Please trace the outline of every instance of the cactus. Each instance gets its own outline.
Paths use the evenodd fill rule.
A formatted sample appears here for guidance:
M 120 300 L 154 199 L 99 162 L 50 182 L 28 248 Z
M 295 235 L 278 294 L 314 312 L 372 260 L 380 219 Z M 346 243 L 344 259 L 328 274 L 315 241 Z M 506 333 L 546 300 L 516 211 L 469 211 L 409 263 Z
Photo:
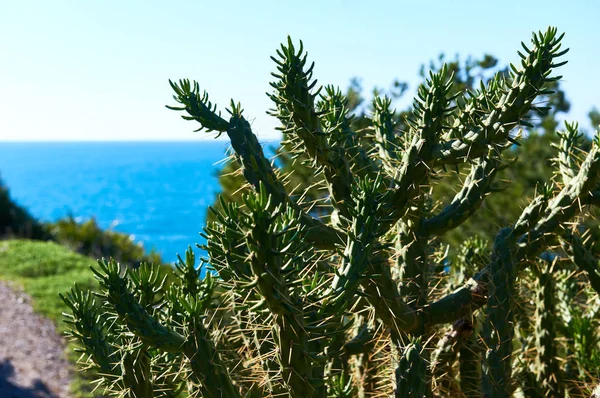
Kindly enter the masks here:
M 396 370 L 396 397 L 427 397 L 431 396 L 431 390 L 427 382 L 427 366 L 425 358 L 423 358 L 423 348 L 419 339 L 415 339 L 403 348 L 400 360 Z
M 534 315 L 535 323 L 536 369 L 536 381 L 544 396 L 564 396 L 564 388 L 562 371 L 557 360 L 556 327 L 557 322 L 554 318 L 556 313 L 555 296 L 555 282 L 552 277 L 553 267 L 546 262 L 542 262 L 536 270 L 537 293 L 535 313 Z
M 462 248 L 440 249 L 439 239 L 475 215 L 487 196 L 498 192 L 495 182 L 498 172 L 514 163 L 507 154 L 518 139 L 517 127 L 528 127 L 531 114 L 547 112 L 535 100 L 560 78 L 552 73 L 562 65 L 561 35 L 553 28 L 533 35 L 531 48 L 523 44 L 520 65 L 469 92 L 456 91 L 447 67 L 433 74 L 419 87 L 406 131 L 398 132 L 390 100 L 378 97 L 373 101 L 372 131 L 354 132 L 344 96 L 335 88 L 319 89 L 301 43 L 298 49 L 290 38 L 276 53 L 271 114 L 278 118 L 286 138 L 286 155 L 300 160 L 321 177 L 327 218 L 312 210 L 315 200 L 287 185 L 292 171 L 280 169 L 267 159 L 239 104 L 231 102 L 226 119 L 196 82 L 171 82 L 177 106 L 170 106 L 206 130 L 229 136 L 238 169 L 248 184 L 239 201 L 222 201 L 204 230 L 206 258 L 199 262 L 210 270 L 202 280 L 191 248 L 175 267 L 179 278 L 166 284 L 156 268 L 146 265 L 134 270 L 103 260 L 93 269 L 102 287 L 96 298 L 75 288 L 63 297 L 70 309 L 71 337 L 80 344 L 85 364 L 97 370 L 106 393 L 135 397 L 188 395 L 209 397 L 274 396 L 309 397 L 391 396 L 474 396 L 505 397 L 528 387 L 512 370 L 518 358 L 547 391 L 562 396 L 555 360 L 569 349 L 598 353 L 593 319 L 586 311 L 597 284 L 596 252 L 572 236 L 578 234 L 570 227 L 590 216 L 584 207 L 598 205 L 600 170 L 600 133 L 584 158 L 572 156 L 578 145 L 577 125 L 568 124 L 557 158 L 556 184 L 543 184 L 515 222 L 499 230 L 491 251 L 481 239 L 468 240 Z M 554 272 L 530 273 L 531 264 L 550 256 L 566 270 L 582 270 L 576 282 L 588 287 L 586 297 L 564 302 L 558 297 L 557 309 L 571 308 L 574 321 L 564 326 L 551 313 Z M 449 203 L 435 203 L 432 193 L 447 167 L 469 168 L 466 177 Z M 516 328 L 525 328 L 536 324 L 537 361 L 514 356 Z M 581 391 L 593 387 L 590 363 L 575 355 L 567 359 L 577 367 Z M 541 291 L 532 310 L 528 292 Z M 445 335 L 444 324 L 454 325 Z M 555 246 L 559 237 L 565 248 Z
M 459 350 L 459 363 L 460 389 L 461 393 L 467 398 L 481 397 L 481 347 L 478 341 L 477 331 L 474 329 Z
M 437 389 L 440 393 L 449 396 L 455 396 L 460 393 L 461 389 L 456 383 L 456 372 L 453 365 L 456 360 L 459 353 L 470 339 L 473 332 L 473 326 L 471 322 L 464 319 L 460 319 L 454 323 L 449 331 L 440 339 L 436 348 L 433 353 L 430 367 L 433 379 L 438 384 Z M 469 358 L 460 358 L 463 365 L 461 376 L 469 377 L 469 371 L 465 369 L 463 362 L 469 361 Z

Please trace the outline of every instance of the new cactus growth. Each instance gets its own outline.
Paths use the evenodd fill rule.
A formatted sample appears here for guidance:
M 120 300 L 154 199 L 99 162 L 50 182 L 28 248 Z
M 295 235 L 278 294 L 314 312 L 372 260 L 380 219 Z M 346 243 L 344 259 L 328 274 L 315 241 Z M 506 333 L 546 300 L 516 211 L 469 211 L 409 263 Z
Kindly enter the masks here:
M 496 193 L 495 179 L 501 170 L 515 163 L 506 154 L 533 115 L 547 112 L 535 99 L 549 93 L 549 85 L 561 78 L 553 73 L 562 64 L 561 35 L 553 28 L 533 35 L 531 46 L 523 45 L 520 63 L 473 91 L 457 91 L 447 67 L 431 75 L 419 88 L 406 129 L 399 131 L 389 98 L 375 97 L 370 130 L 354 132 L 346 98 L 334 87 L 319 88 L 301 43 L 297 48 L 291 39 L 276 52 L 271 114 L 278 118 L 286 139 L 286 154 L 313 169 L 326 193 L 315 212 L 313 199 L 288 184 L 292 170 L 280 169 L 267 159 L 240 106 L 232 101 L 226 119 L 195 81 L 171 82 L 177 106 L 170 106 L 206 130 L 229 136 L 237 165 L 249 187 L 238 202 L 222 200 L 203 233 L 208 258 L 199 260 L 210 270 L 202 280 L 191 248 L 175 268 L 180 279 L 166 285 L 153 266 L 127 269 L 112 261 L 101 261 L 93 269 L 102 287 L 96 298 L 75 288 L 63 297 L 70 309 L 71 335 L 81 346 L 84 362 L 96 370 L 107 393 L 133 397 L 168 396 L 236 397 L 465 396 L 506 397 L 528 388 L 512 368 L 519 359 L 549 396 L 564 396 L 565 390 L 592 391 L 595 371 L 572 351 L 580 347 L 596 355 L 598 336 L 587 310 L 592 295 L 598 293 L 598 256 L 580 237 L 579 225 L 600 198 L 600 133 L 586 154 L 579 153 L 577 125 L 568 124 L 557 154 L 555 184 L 543 184 L 519 217 L 499 231 L 491 248 L 482 239 L 472 238 L 462 247 L 439 251 L 442 237 L 475 215 L 487 196 Z M 449 167 L 468 170 L 455 196 L 446 203 L 435 203 L 432 192 Z M 533 326 L 537 357 L 515 358 L 515 329 Z M 593 287 L 569 302 L 561 299 L 562 290 L 553 291 L 558 270 L 571 275 L 573 283 Z M 552 313 L 555 308 L 572 310 L 572 323 L 562 324 Z M 559 367 L 560 356 L 579 372 L 565 373 L 564 388 Z M 553 256 L 552 267 L 531 273 L 529 267 Z M 523 297 L 533 290 L 538 296 Z

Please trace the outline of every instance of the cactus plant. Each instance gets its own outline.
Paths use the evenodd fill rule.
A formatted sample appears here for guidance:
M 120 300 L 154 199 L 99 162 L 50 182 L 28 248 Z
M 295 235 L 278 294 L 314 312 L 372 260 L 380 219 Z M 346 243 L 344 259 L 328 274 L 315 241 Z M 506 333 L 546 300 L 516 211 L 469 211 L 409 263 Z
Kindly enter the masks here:
M 384 396 L 469 396 L 506 397 L 523 388 L 513 371 L 515 338 L 519 317 L 538 317 L 538 361 L 525 364 L 548 389 L 562 395 L 562 388 L 551 386 L 548 366 L 569 347 L 555 347 L 549 337 L 559 333 L 593 353 L 597 338 L 593 329 L 575 321 L 570 329 L 545 313 L 553 303 L 550 297 L 539 297 L 536 311 L 530 309 L 522 292 L 535 290 L 525 273 L 540 257 L 555 256 L 564 270 L 582 268 L 578 282 L 596 287 L 597 269 L 592 261 L 597 255 L 571 239 L 572 227 L 588 215 L 585 205 L 598 205 L 600 170 L 600 133 L 583 159 L 576 156 L 576 126 L 568 124 L 558 156 L 556 183 L 543 185 L 515 221 L 500 230 L 490 251 L 482 240 L 472 239 L 452 262 L 438 245 L 439 238 L 475 215 L 487 196 L 498 191 L 493 184 L 499 170 L 511 165 L 505 150 L 518 142 L 518 127 L 528 126 L 530 116 L 548 111 L 535 102 L 559 77 L 552 74 L 562 64 L 561 35 L 553 28 L 533 35 L 531 48 L 523 44 L 520 66 L 511 65 L 510 75 L 500 74 L 476 91 L 454 93 L 452 77 L 445 66 L 420 85 L 406 131 L 397 131 L 389 99 L 375 98 L 370 133 L 353 131 L 343 95 L 331 86 L 320 91 L 301 43 L 298 50 L 291 39 L 276 52 L 271 114 L 279 119 L 287 140 L 288 155 L 299 159 L 323 177 L 329 217 L 319 218 L 312 199 L 290 193 L 289 170 L 280 170 L 267 159 L 240 106 L 232 101 L 225 119 L 195 81 L 171 82 L 177 106 L 170 106 L 206 130 L 229 136 L 239 170 L 250 187 L 238 202 L 223 200 L 203 232 L 208 258 L 200 260 L 210 271 L 202 281 L 191 249 L 176 268 L 180 279 L 166 286 L 153 267 L 125 268 L 112 261 L 101 261 L 93 269 L 100 282 L 99 303 L 76 288 L 63 297 L 70 308 L 71 336 L 80 343 L 86 363 L 102 375 L 100 382 L 107 392 L 131 397 L 197 395 L 209 397 L 274 396 L 309 397 Z M 471 169 L 449 203 L 434 203 L 432 193 L 447 168 L 464 165 Z M 575 359 L 582 391 L 595 386 L 586 364 Z M 538 274 L 538 288 L 551 293 L 553 272 Z M 588 302 L 576 300 L 556 305 L 580 313 Z M 558 238 L 567 242 L 565 250 L 556 245 Z M 460 382 L 448 381 L 448 375 L 458 375 Z M 579 331 L 595 336 L 574 336 Z M 445 335 L 445 324 L 454 325 Z M 541 351 L 550 344 L 554 350 Z

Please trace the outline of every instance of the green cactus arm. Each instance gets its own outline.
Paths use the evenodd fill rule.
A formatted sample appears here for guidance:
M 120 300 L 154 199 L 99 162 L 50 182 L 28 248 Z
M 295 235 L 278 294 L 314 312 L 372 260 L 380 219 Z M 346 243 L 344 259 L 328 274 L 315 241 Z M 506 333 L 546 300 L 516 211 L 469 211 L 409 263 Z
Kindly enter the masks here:
M 146 349 L 130 349 L 124 353 L 120 364 L 121 380 L 126 389 L 125 397 L 130 398 L 146 397 L 151 398 L 155 396 L 152 380 L 152 375 L 150 369 L 150 357 Z
M 283 185 L 277 176 L 271 164 L 266 158 L 262 148 L 256 136 L 252 131 L 250 125 L 242 115 L 241 107 L 232 102 L 230 111 L 231 117 L 228 123 L 215 113 L 216 105 L 211 104 L 208 100 L 208 94 L 200 97 L 198 84 L 194 82 L 193 86 L 186 80 L 182 80 L 179 85 L 171 83 L 176 95 L 176 101 L 185 105 L 184 107 L 169 107 L 169 109 L 187 112 L 190 116 L 182 116 L 187 120 L 194 120 L 200 123 L 201 129 L 214 130 L 228 133 L 232 146 L 240 160 L 246 180 L 257 190 L 261 181 L 277 203 L 288 203 L 299 211 L 299 206 L 290 199 L 285 190 Z M 338 243 L 343 242 L 342 234 L 313 217 L 303 212 L 302 216 L 308 232 L 307 236 L 318 248 L 331 249 Z
M 488 297 L 482 334 L 486 349 L 483 364 L 483 371 L 482 390 L 485 397 L 511 397 L 511 385 L 513 340 L 514 330 L 513 323 L 516 268 L 514 252 L 514 243 L 515 238 L 511 236 L 513 229 L 504 227 L 497 235 L 490 265 L 490 280 L 488 288 Z
M 170 300 L 173 305 L 186 305 L 186 311 L 178 311 L 182 314 L 187 314 L 192 320 L 194 328 L 187 338 L 174 330 L 164 325 L 151 315 L 147 311 L 130 291 L 126 280 L 121 274 L 121 268 L 115 261 L 106 262 L 98 261 L 99 269 L 91 268 L 105 291 L 104 297 L 114 309 L 118 317 L 136 337 L 149 346 L 164 352 L 177 353 L 183 353 L 190 361 L 193 373 L 202 383 L 201 389 L 203 396 L 237 398 L 239 394 L 232 384 L 229 375 L 221 369 L 217 353 L 214 348 L 214 343 L 207 338 L 208 333 L 197 319 L 201 305 L 197 300 L 192 300 L 193 306 L 185 301 L 183 296 L 178 296 L 176 300 Z M 126 270 L 125 276 L 131 271 Z
M 402 335 L 416 329 L 419 325 L 420 317 L 416 310 L 405 302 L 404 298 L 399 294 L 397 283 L 393 280 L 389 269 L 388 260 L 376 255 L 372 260 L 368 271 L 369 277 L 364 279 L 362 286 L 364 294 L 368 302 L 373 306 L 377 318 L 391 331 L 393 339 L 401 343 Z
M 166 279 L 166 275 L 162 275 L 161 267 L 158 265 L 143 263 L 140 266 L 129 271 L 127 275 L 131 284 L 131 291 L 140 303 L 150 314 L 154 314 L 155 309 L 161 307 L 164 303 L 164 299 L 162 293 Z
M 513 235 L 519 236 L 524 235 L 534 227 L 541 219 L 548 206 L 553 193 L 553 185 L 545 185 L 540 188 L 538 186 L 538 193 L 530 202 L 521 213 L 518 219 L 513 226 Z
M 84 352 L 89 355 L 94 365 L 98 367 L 101 373 L 108 375 L 115 374 L 115 364 L 117 360 L 115 350 L 111 345 L 107 339 L 105 328 L 101 319 L 101 314 L 90 291 L 82 292 L 77 284 L 71 290 L 64 295 L 58 294 L 71 311 L 71 314 L 63 314 L 65 318 L 65 322 L 71 325 L 70 330 L 67 335 L 76 340 L 82 347 Z
M 279 58 L 271 57 L 277 64 L 278 72 L 272 74 L 279 80 L 270 84 L 276 91 L 270 96 L 277 108 L 270 113 L 280 119 L 283 125 L 282 131 L 292 138 L 297 137 L 309 158 L 322 168 L 330 193 L 332 203 L 342 214 L 346 215 L 344 202 L 350 198 L 350 189 L 353 179 L 349 163 L 345 155 L 346 149 L 339 145 L 331 145 L 328 139 L 328 134 L 323 131 L 319 114 L 315 108 L 315 100 L 319 90 L 312 92 L 317 83 L 312 77 L 314 63 L 306 69 L 307 56 L 303 51 L 302 41 L 297 53 L 289 36 L 287 46 L 283 45 L 278 53 Z
M 218 197 L 221 203 L 221 208 L 220 212 L 211 207 L 210 209 L 216 217 L 219 222 L 211 222 L 206 226 L 201 234 L 206 240 L 206 244 L 201 246 L 209 255 L 211 267 L 217 271 L 220 277 L 226 282 L 230 282 L 236 280 L 241 283 L 249 283 L 252 279 L 252 274 L 249 265 L 244 261 L 248 254 L 247 248 L 244 244 L 245 235 L 243 230 L 240 226 L 240 212 L 239 205 L 235 202 L 226 203 L 222 197 Z
M 329 85 L 324 87 L 324 92 L 321 96 L 321 101 L 317 104 L 317 108 L 322 124 L 324 130 L 327 131 L 329 140 L 332 146 L 339 146 L 345 148 L 346 153 L 352 173 L 363 178 L 368 175 L 374 176 L 378 171 L 378 167 L 369 157 L 366 150 L 360 144 L 358 134 L 352 129 L 351 125 L 353 117 L 349 115 L 347 99 L 338 88 Z
M 474 332 L 473 331 L 459 351 L 459 362 L 460 388 L 463 395 L 467 398 L 481 398 L 481 348 L 478 339 L 478 333 Z M 473 323 L 471 326 L 474 327 Z
M 396 164 L 399 163 L 398 155 L 402 149 L 401 137 L 396 130 L 396 123 L 394 120 L 394 111 L 391 110 L 391 98 L 376 96 L 372 102 L 373 112 L 372 119 L 374 130 L 374 134 L 375 144 L 378 150 L 378 157 L 381 161 L 385 170 L 390 177 L 394 178 L 397 170 Z
M 308 327 L 304 318 L 306 307 L 296 289 L 300 281 L 295 260 L 303 257 L 305 239 L 301 216 L 292 209 L 276 202 L 261 181 L 258 193 L 251 193 L 242 197 L 246 207 L 242 210 L 235 205 L 225 206 L 217 216 L 225 229 L 207 233 L 209 254 L 224 263 L 215 267 L 233 284 L 232 288 L 240 298 L 240 306 L 249 309 L 248 300 L 261 300 L 249 311 L 262 313 L 253 322 L 249 319 L 239 319 L 243 323 L 266 323 L 271 329 L 268 334 L 254 330 L 256 347 L 250 348 L 265 356 L 270 352 L 276 353 L 276 359 L 265 360 L 254 358 L 268 373 L 281 371 L 285 389 L 293 392 L 294 396 L 317 394 L 324 386 L 318 365 L 311 359 L 315 350 L 307 332 Z M 278 389 L 282 382 L 271 386 Z M 241 250 L 235 254 L 227 252 Z M 234 238 L 228 241 L 227 235 Z
M 327 226 L 319 220 L 301 211 L 298 205 L 289 198 L 282 184 L 277 177 L 271 165 L 265 157 L 262 149 L 248 122 L 242 117 L 240 107 L 233 107 L 231 121 L 227 133 L 234 149 L 241 159 L 245 177 L 258 191 L 261 181 L 276 203 L 287 203 L 302 215 L 303 222 L 307 228 L 307 238 L 319 248 L 332 248 L 335 244 L 340 242 L 341 234 L 331 227 Z
M 553 396 L 562 397 L 565 393 L 563 381 L 564 379 L 561 364 L 557 361 L 558 347 L 556 342 L 557 336 L 556 323 L 556 311 L 555 282 L 553 276 L 553 265 L 543 261 L 538 261 L 537 267 L 533 266 L 536 277 L 535 286 L 535 310 L 534 314 L 535 324 L 534 332 L 535 336 L 536 357 L 535 364 L 535 373 L 537 384 L 542 391 L 544 396 Z
M 442 143 L 455 138 L 464 139 L 473 130 L 479 129 L 482 125 L 482 120 L 494 109 L 494 105 L 501 96 L 506 86 L 506 82 L 502 73 L 498 73 L 486 85 L 480 80 L 480 87 L 472 90 L 468 89 L 459 94 L 455 102 L 458 109 L 455 113 L 451 124 L 444 134 Z
M 569 221 L 582 210 L 581 204 L 595 188 L 600 178 L 600 132 L 598 132 L 591 148 L 575 177 L 569 181 L 555 197 L 549 201 L 542 216 L 533 228 L 519 238 L 517 255 L 517 259 L 531 258 L 541 252 L 554 238 L 553 234 L 564 223 Z
M 409 121 L 412 136 L 407 142 L 397 180 L 388 207 L 390 226 L 405 215 L 409 202 L 418 194 L 420 185 L 426 181 L 433 167 L 437 165 L 462 163 L 468 159 L 477 158 L 486 154 L 490 145 L 505 147 L 509 132 L 518 123 L 527 123 L 521 120 L 533 107 L 532 102 L 539 93 L 545 93 L 545 84 L 553 79 L 549 77 L 552 69 L 561 65 L 552 61 L 565 53 L 558 51 L 562 37 L 556 37 L 556 28 L 550 28 L 545 34 L 535 35 L 533 39 L 535 45 L 533 50 L 527 50 L 527 56 L 523 55 L 522 70 L 514 69 L 513 79 L 510 89 L 500 97 L 494 107 L 485 118 L 477 122 L 482 125 L 475 131 L 471 131 L 462 137 L 439 144 L 440 136 L 453 136 L 452 129 L 443 123 L 454 113 L 450 104 L 453 99 L 446 97 L 452 87 L 443 68 L 439 74 L 432 74 L 431 79 L 419 89 L 419 98 L 415 100 L 413 121 Z M 500 85 L 496 82 L 496 90 L 501 90 Z
M 93 269 L 101 285 L 106 290 L 105 298 L 113 307 L 119 318 L 136 337 L 149 346 L 165 352 L 184 353 L 190 361 L 193 372 L 199 380 L 204 381 L 201 388 L 205 397 L 238 397 L 239 395 L 233 387 L 227 387 L 226 381 L 231 384 L 229 376 L 216 369 L 219 365 L 213 341 L 207 341 L 207 331 L 202 335 L 202 330 L 197 321 L 194 325 L 194 331 L 188 339 L 174 330 L 163 325 L 154 317 L 150 315 L 129 290 L 126 281 L 121 275 L 121 270 L 118 264 L 113 261 L 106 263 L 99 261 L 99 270 Z M 191 343 L 189 339 L 194 339 L 198 336 L 204 336 L 201 346 L 196 339 Z M 223 396 L 223 391 L 231 392 Z M 205 359 L 211 357 L 211 362 Z M 188 308 L 188 313 L 193 313 Z M 179 298 L 176 302 L 182 302 Z
M 453 109 L 449 95 L 452 88 L 452 81 L 445 66 L 439 73 L 430 73 L 430 78 L 419 87 L 417 97 L 414 101 L 414 108 L 412 117 L 407 119 L 410 129 L 395 180 L 390 197 L 387 204 L 388 221 L 389 225 L 394 225 L 400 218 L 404 216 L 408 208 L 407 204 L 419 194 L 421 184 L 425 183 L 429 177 L 432 170 L 429 164 L 432 149 L 438 142 L 444 128 L 444 123 Z
M 487 300 L 489 276 L 489 264 L 471 278 L 466 281 L 464 285 L 457 289 L 453 292 L 431 303 L 423 308 L 423 322 L 427 325 L 433 325 L 450 323 L 461 317 L 463 317 L 480 308 L 486 304 Z
M 249 122 L 242 116 L 242 110 L 239 106 L 232 103 L 231 116 L 228 127 L 226 131 L 231 141 L 232 146 L 238 156 L 243 167 L 243 173 L 246 180 L 258 190 L 260 182 L 262 182 L 270 195 L 279 203 L 283 203 L 287 201 L 287 195 L 282 182 L 278 178 L 270 162 L 266 159 L 261 145 L 256 136 L 252 131 Z
M 193 86 L 185 79 L 178 84 L 170 83 L 176 94 L 174 97 L 176 101 L 185 105 L 184 107 L 167 107 L 170 109 L 187 112 L 188 116 L 182 116 L 187 120 L 194 120 L 200 123 L 200 129 L 215 130 L 228 133 L 232 146 L 242 163 L 244 176 L 248 182 L 257 189 L 260 182 L 264 183 L 270 193 L 280 204 L 286 200 L 286 193 L 282 183 L 278 179 L 273 168 L 267 159 L 257 138 L 253 133 L 249 124 L 242 115 L 243 109 L 232 101 L 230 111 L 231 117 L 229 121 L 225 121 L 216 112 L 216 106 L 208 101 L 208 96 L 205 92 L 202 101 L 198 100 L 199 87 L 197 82 L 193 82 Z
M 270 203 L 270 197 L 266 192 L 262 184 L 260 194 L 255 196 L 249 195 L 244 197 L 244 202 L 250 211 L 249 218 L 245 222 L 246 226 L 250 229 L 246 234 L 245 244 L 249 250 L 248 260 L 252 272 L 256 280 L 256 289 L 264 299 L 266 304 L 271 312 L 278 315 L 289 315 L 296 312 L 295 304 L 290 295 L 289 287 L 286 282 L 286 278 L 283 271 L 284 259 L 279 250 L 286 245 L 281 236 L 275 233 L 273 224 L 283 211 L 281 205 L 275 206 Z
M 185 253 L 185 261 L 177 254 L 178 260 L 175 264 L 176 273 L 180 278 L 183 281 L 184 291 L 185 292 L 191 295 L 198 295 L 201 286 L 200 277 L 202 266 L 196 267 L 196 261 L 194 252 L 189 245 Z
M 454 134 L 459 137 L 437 144 L 433 151 L 434 164 L 456 164 L 485 155 L 489 145 L 504 144 L 509 137 L 510 131 L 519 124 L 529 124 L 522 120 L 530 110 L 535 109 L 533 102 L 537 95 L 546 93 L 546 83 L 560 79 L 560 77 L 550 77 L 552 70 L 565 62 L 556 63 L 557 58 L 565 54 L 568 50 L 560 51 L 560 45 L 563 35 L 557 36 L 557 28 L 550 28 L 544 33 L 534 34 L 532 40 L 533 46 L 531 50 L 523 44 L 526 54 L 520 54 L 522 68 L 518 69 L 512 65 L 512 81 L 509 87 L 505 89 L 500 86 L 496 89 L 505 91 L 498 99 L 487 116 L 481 120 L 474 119 L 477 125 L 466 133 L 458 132 Z
M 126 280 L 121 275 L 121 268 L 116 262 L 112 261 L 106 262 L 98 261 L 99 270 L 92 268 L 101 286 L 105 291 L 105 298 L 112 306 L 120 319 L 130 330 L 134 334 L 145 343 L 158 349 L 168 352 L 180 352 L 182 347 L 185 342 L 185 337 L 173 330 L 163 325 L 154 317 L 150 315 L 129 290 Z
M 395 242 L 397 256 L 396 265 L 401 286 L 400 293 L 406 302 L 412 303 L 416 307 L 422 307 L 427 302 L 429 272 L 428 274 L 429 236 L 424 227 L 424 218 L 419 214 L 415 214 L 411 211 L 405 218 L 398 223 L 398 235 Z M 416 201 L 414 208 L 422 208 L 424 204 L 422 197 Z
M 84 353 L 88 354 L 93 367 L 97 368 L 100 383 L 105 387 L 105 393 L 118 394 L 128 397 L 152 397 L 158 389 L 163 388 L 153 382 L 150 376 L 150 356 L 146 348 L 140 345 L 137 337 L 125 338 L 119 335 L 117 340 L 113 340 L 116 336 L 107 325 L 106 314 L 101 313 L 90 291 L 84 293 L 76 286 L 65 295 L 60 295 L 72 312 L 67 321 L 73 326 L 68 335 L 77 340 L 83 348 Z
M 562 247 L 576 266 L 582 271 L 584 271 L 589 281 L 592 288 L 600 295 L 600 264 L 591 251 L 582 240 L 580 236 L 569 231 L 565 231 L 560 240 Z
M 214 309 L 213 295 L 215 288 L 215 281 L 209 274 L 200 283 L 195 293 L 190 292 L 183 279 L 179 283 L 171 284 L 165 294 L 167 305 L 161 315 L 169 325 L 178 329 L 185 339 L 179 351 L 172 354 L 166 353 L 162 354 L 167 357 L 171 356 L 171 369 L 164 369 L 161 377 L 167 377 L 171 374 L 179 375 L 182 371 L 184 381 L 190 378 L 194 382 L 187 385 L 190 395 L 200 392 L 202 396 L 213 397 L 239 398 L 240 394 L 237 386 L 234 385 L 227 367 L 222 358 L 222 350 L 218 349 L 216 341 L 211 335 L 211 329 L 206 317 L 208 309 Z M 192 258 L 188 255 L 188 261 L 192 264 Z M 177 362 L 173 362 L 173 357 L 178 358 Z M 196 387 L 200 391 L 195 391 Z
M 176 83 L 169 80 L 171 86 L 175 93 L 174 100 L 183 106 L 167 106 L 168 109 L 179 111 L 186 111 L 190 116 L 183 115 L 182 118 L 186 120 L 195 120 L 200 123 L 201 127 L 197 131 L 205 129 L 209 132 L 214 131 L 221 133 L 226 131 L 229 127 L 229 123 L 220 116 L 216 111 L 216 106 L 209 101 L 208 94 L 204 91 L 201 95 L 199 85 L 197 82 L 190 83 L 189 79 L 184 79 Z
M 249 212 L 246 224 L 249 230 L 245 237 L 250 254 L 248 261 L 257 280 L 255 288 L 263 298 L 274 319 L 272 334 L 278 349 L 277 355 L 284 382 L 293 397 L 302 397 L 319 396 L 324 387 L 323 376 L 320 372 L 322 368 L 316 365 L 312 359 L 308 332 L 304 314 L 306 304 L 302 298 L 292 292 L 292 285 L 297 283 L 299 277 L 291 270 L 287 256 L 288 252 L 297 256 L 301 254 L 302 248 L 298 246 L 302 242 L 303 233 L 299 215 L 291 209 L 273 203 L 262 183 L 257 194 L 244 196 L 244 201 Z
M 430 234 L 439 236 L 459 226 L 470 217 L 471 217 L 481 204 L 486 196 L 492 191 L 492 184 L 496 176 L 498 171 L 502 169 L 499 159 L 493 156 L 486 158 L 480 158 L 474 161 L 471 167 L 471 171 L 464 181 L 462 188 L 455 196 L 451 202 L 441 212 L 425 221 L 425 230 Z
M 576 162 L 574 158 L 575 154 L 575 151 L 578 147 L 584 134 L 579 134 L 577 123 L 569 124 L 571 123 L 565 123 L 566 131 L 558 131 L 557 134 L 560 138 L 559 144 L 551 144 L 558 149 L 558 153 L 557 158 L 554 159 L 556 164 L 558 165 L 559 171 L 562 178 L 563 184 L 567 184 L 576 174 Z
M 424 140 L 423 144 L 419 144 L 419 150 L 426 160 L 431 160 L 431 151 L 439 141 L 443 132 L 448 128 L 445 124 L 456 108 L 451 105 L 458 95 L 450 96 L 453 86 L 453 74 L 449 72 L 445 64 L 437 74 L 430 71 L 429 76 L 424 83 L 420 85 L 417 91 L 417 97 L 414 98 L 412 115 L 406 120 L 410 128 L 409 134 L 419 138 L 417 140 Z
M 365 275 L 374 252 L 378 249 L 377 239 L 380 235 L 379 226 L 381 215 L 381 202 L 382 198 L 378 198 L 378 192 L 382 189 L 383 179 L 379 174 L 374 181 L 370 181 L 368 177 L 358 181 L 357 186 L 353 187 L 351 202 L 348 209 L 351 219 L 348 226 L 347 241 L 343 255 L 343 259 L 333 279 L 331 289 L 328 290 L 324 305 L 329 307 L 328 311 L 336 314 L 340 313 L 353 304 L 355 295 Z
M 456 376 L 452 368 L 460 350 L 467 342 L 473 333 L 473 325 L 469 320 L 463 319 L 458 319 L 438 342 L 436 349 L 432 353 L 430 366 L 432 375 L 437 385 L 437 389 L 447 396 L 458 396 L 459 387 L 456 381 Z
M 298 319 L 292 315 L 276 315 L 276 326 L 273 330 L 274 338 L 278 347 L 278 358 L 280 363 L 280 367 L 285 385 L 289 388 L 291 397 L 317 397 L 322 396 L 325 387 L 323 377 L 317 378 L 313 374 L 310 358 L 306 351 L 307 337 L 306 332 L 302 329 Z
M 427 363 L 423 355 L 423 348 L 418 338 L 407 345 L 402 350 L 401 356 L 395 373 L 396 379 L 396 384 L 395 397 L 400 398 L 416 398 L 431 397 L 432 393 L 431 387 L 428 382 L 427 369 Z
M 196 379 L 201 383 L 200 388 L 201 396 L 209 398 L 242 398 L 239 390 L 233 383 L 232 379 L 208 330 L 203 322 L 204 303 L 193 296 L 187 295 L 183 293 L 178 295 L 177 299 L 179 305 L 183 308 L 187 318 L 186 325 L 187 339 L 182 347 L 182 351 L 189 361 L 192 372 Z

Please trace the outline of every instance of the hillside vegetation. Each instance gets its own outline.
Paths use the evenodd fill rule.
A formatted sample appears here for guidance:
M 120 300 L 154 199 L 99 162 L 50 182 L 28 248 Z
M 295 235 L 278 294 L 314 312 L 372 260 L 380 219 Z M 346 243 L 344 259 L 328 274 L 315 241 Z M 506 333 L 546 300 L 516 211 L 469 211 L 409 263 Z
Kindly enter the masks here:
M 25 290 L 33 299 L 33 306 L 36 311 L 55 321 L 60 330 L 64 330 L 64 324 L 61 320 L 61 314 L 68 309 L 57 294 L 68 289 L 75 283 L 83 287 L 91 288 L 96 287 L 97 283 L 89 267 L 96 262 L 92 259 L 74 252 L 56 243 L 30 240 L 15 239 L 11 240 L 0 241 L 0 280 L 12 281 Z

